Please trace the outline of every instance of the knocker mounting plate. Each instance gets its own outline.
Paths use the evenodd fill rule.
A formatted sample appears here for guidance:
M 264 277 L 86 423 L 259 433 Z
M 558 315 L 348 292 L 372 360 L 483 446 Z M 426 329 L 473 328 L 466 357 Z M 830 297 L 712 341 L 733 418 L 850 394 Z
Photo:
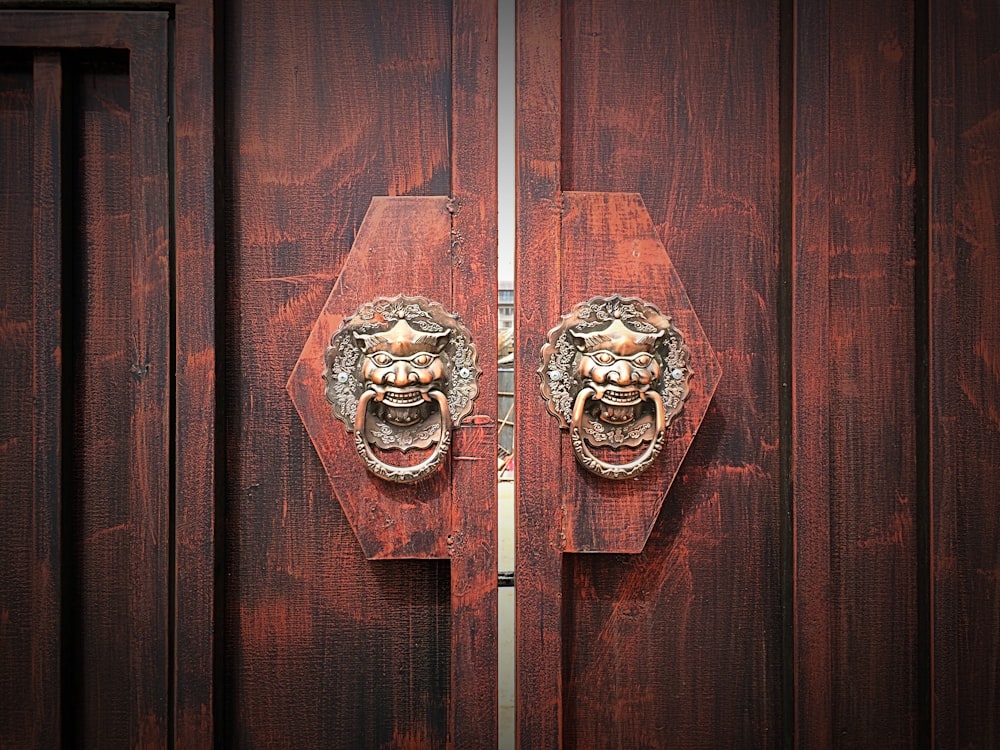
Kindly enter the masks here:
M 560 194 L 558 269 L 559 304 L 546 307 L 553 316 L 543 330 L 528 324 L 529 334 L 541 337 L 540 399 L 552 414 L 535 425 L 544 463 L 552 462 L 559 473 L 559 496 L 551 500 L 559 508 L 561 548 L 567 552 L 640 552 L 690 447 L 709 414 L 709 406 L 722 376 L 721 365 L 639 194 L 565 191 Z M 701 465 L 711 460 L 711 440 L 694 459 Z
M 682 335 L 656 307 L 637 297 L 597 297 L 576 305 L 549 334 L 548 341 L 542 348 L 541 391 L 548 409 L 570 433 L 573 448 L 580 464 L 598 476 L 615 479 L 632 477 L 647 469 L 663 448 L 666 430 L 682 409 L 690 389 L 689 352 Z M 619 461 L 609 456 L 599 457 L 594 451 L 625 453 L 620 449 L 644 447 L 639 456 Z
M 491 436 L 496 407 L 478 396 L 480 367 L 490 388 L 495 376 L 486 367 L 492 359 L 492 337 L 484 339 L 479 330 L 493 332 L 478 310 L 478 287 L 465 287 L 457 294 L 452 264 L 455 259 L 453 201 L 447 196 L 374 197 L 330 292 L 291 371 L 286 387 L 328 481 L 330 497 L 340 504 L 368 559 L 451 558 L 449 543 L 464 512 L 454 506 L 455 482 L 466 482 L 472 470 L 496 456 Z M 311 499 L 317 491 L 315 476 L 307 468 L 303 481 Z M 299 305 L 311 300 L 312 291 L 292 298 Z

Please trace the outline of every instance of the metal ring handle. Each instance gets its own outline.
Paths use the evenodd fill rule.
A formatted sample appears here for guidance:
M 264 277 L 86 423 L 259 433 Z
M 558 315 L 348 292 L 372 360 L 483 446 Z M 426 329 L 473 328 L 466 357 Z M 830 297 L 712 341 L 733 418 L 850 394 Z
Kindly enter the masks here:
M 632 461 L 621 464 L 612 464 L 598 459 L 588 448 L 581 432 L 581 427 L 586 403 L 596 393 L 592 387 L 586 387 L 579 391 L 574 403 L 570 428 L 571 440 L 576 457 L 579 463 L 594 474 L 611 479 L 621 479 L 635 476 L 647 469 L 661 452 L 665 441 L 665 412 L 662 398 L 659 393 L 652 389 L 646 391 L 646 397 L 653 401 L 655 412 L 654 424 L 655 435 L 642 455 Z
M 445 458 L 450 447 L 451 435 L 451 419 L 446 396 L 438 390 L 431 390 L 428 395 L 439 405 L 440 437 L 430 456 L 421 462 L 412 466 L 396 466 L 385 463 L 377 457 L 366 439 L 365 423 L 368 405 L 376 395 L 374 391 L 368 390 L 359 398 L 354 425 L 354 441 L 358 454 L 371 472 L 383 479 L 399 483 L 411 483 L 419 480 L 435 471 Z

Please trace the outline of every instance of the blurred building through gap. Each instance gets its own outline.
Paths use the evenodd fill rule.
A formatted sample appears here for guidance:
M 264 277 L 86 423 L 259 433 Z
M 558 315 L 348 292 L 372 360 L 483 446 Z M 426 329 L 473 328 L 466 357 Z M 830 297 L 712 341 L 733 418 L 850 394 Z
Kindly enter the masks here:
M 512 481 L 512 464 L 514 424 L 514 330 L 513 326 L 514 310 L 514 292 L 512 282 L 501 282 L 498 292 L 498 481 Z

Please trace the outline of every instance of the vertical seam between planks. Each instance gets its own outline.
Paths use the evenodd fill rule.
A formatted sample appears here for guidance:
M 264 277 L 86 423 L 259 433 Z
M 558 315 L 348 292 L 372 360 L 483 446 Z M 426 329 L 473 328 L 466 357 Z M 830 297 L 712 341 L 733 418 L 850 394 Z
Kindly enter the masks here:
M 913 82 L 915 187 L 914 192 L 914 325 L 915 359 L 914 372 L 915 422 L 917 570 L 917 634 L 916 699 L 918 711 L 916 748 L 934 747 L 934 727 L 932 691 L 934 673 L 933 654 L 933 511 L 931 504 L 930 369 L 931 344 L 930 337 L 931 296 L 930 253 L 932 227 L 930 223 L 930 68 L 930 0 L 914 0 Z
M 792 399 L 793 355 L 792 345 L 794 228 L 794 157 L 795 23 L 794 0 L 779 0 L 778 102 L 779 172 L 778 181 L 779 203 L 779 292 L 777 297 L 779 380 L 779 500 L 780 504 L 779 525 L 781 564 L 781 656 L 782 670 L 780 690 L 780 743 L 788 750 L 794 747 L 797 733 L 795 638 L 795 588 L 794 479 L 792 473 L 793 405 Z
M 229 237 L 236 236 L 231 211 L 227 211 L 227 196 L 235 193 L 228 173 L 226 117 L 226 34 L 224 6 L 226 0 L 213 0 L 212 17 L 212 100 L 213 108 L 211 156 L 214 171 L 213 188 L 214 293 L 214 317 L 213 334 L 215 386 L 214 419 L 214 485 L 212 489 L 214 530 L 213 537 L 212 582 L 214 587 L 212 607 L 213 625 L 211 696 L 212 743 L 214 748 L 223 748 L 226 735 L 227 719 L 233 717 L 236 710 L 225 701 L 226 670 L 226 565 L 226 500 L 228 496 L 227 433 L 227 374 L 226 364 L 229 350 L 225 338 L 229 291 L 226 269 Z
M 82 335 L 81 295 L 83 248 L 76 252 L 80 207 L 79 157 L 81 150 L 79 130 L 70 126 L 79 122 L 79 105 L 76 87 L 76 66 L 72 64 L 73 74 L 67 77 L 66 56 L 63 52 L 62 162 L 64 168 L 60 186 L 65 197 L 62 213 L 61 259 L 63 283 L 61 291 L 61 333 L 63 386 L 61 396 L 61 431 L 60 440 L 62 485 L 60 495 L 61 508 L 58 521 L 60 528 L 60 652 L 61 748 L 73 748 L 82 725 L 82 699 L 79 688 L 82 672 L 82 624 L 80 590 L 81 576 L 79 568 L 75 563 L 79 556 L 79 539 L 67 531 L 73 529 L 80 503 L 74 502 L 76 483 L 72 481 L 78 452 L 74 445 L 76 426 L 73 394 L 66 384 L 79 381 L 80 339 Z
M 167 236 L 169 313 L 167 357 L 168 377 L 168 504 L 167 599 L 167 748 L 175 748 L 177 733 L 177 640 L 179 632 L 177 617 L 178 568 L 177 563 L 178 441 L 178 424 L 179 408 L 177 398 L 177 348 L 180 342 L 178 327 L 179 316 L 177 292 L 177 277 L 178 267 L 175 226 L 176 209 L 175 186 L 175 172 L 176 168 L 174 134 L 175 115 L 174 76 L 175 55 L 174 32 L 175 10 L 171 9 L 164 29 L 166 50 L 165 70 L 166 144 Z

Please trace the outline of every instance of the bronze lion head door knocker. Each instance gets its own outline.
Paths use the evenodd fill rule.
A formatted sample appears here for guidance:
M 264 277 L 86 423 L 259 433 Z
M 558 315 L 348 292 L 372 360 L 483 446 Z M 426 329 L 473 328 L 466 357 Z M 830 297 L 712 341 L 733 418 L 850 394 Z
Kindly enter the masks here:
M 471 335 L 456 316 L 446 311 L 439 303 L 420 297 L 396 296 L 365 303 L 335 331 L 325 352 L 325 392 L 334 414 L 352 432 L 356 451 L 370 472 L 386 480 L 407 483 L 426 477 L 441 465 L 450 448 L 452 428 L 471 412 L 478 389 L 479 370 Z M 412 451 L 421 456 L 413 463 L 403 458 Z
M 679 414 L 689 393 L 690 370 L 688 350 L 681 332 L 672 325 L 671 318 L 640 298 L 598 297 L 576 305 L 550 333 L 542 349 L 541 390 L 549 410 L 569 432 L 577 461 L 590 472 L 606 478 L 619 479 L 635 476 L 649 467 L 662 450 L 671 421 Z

